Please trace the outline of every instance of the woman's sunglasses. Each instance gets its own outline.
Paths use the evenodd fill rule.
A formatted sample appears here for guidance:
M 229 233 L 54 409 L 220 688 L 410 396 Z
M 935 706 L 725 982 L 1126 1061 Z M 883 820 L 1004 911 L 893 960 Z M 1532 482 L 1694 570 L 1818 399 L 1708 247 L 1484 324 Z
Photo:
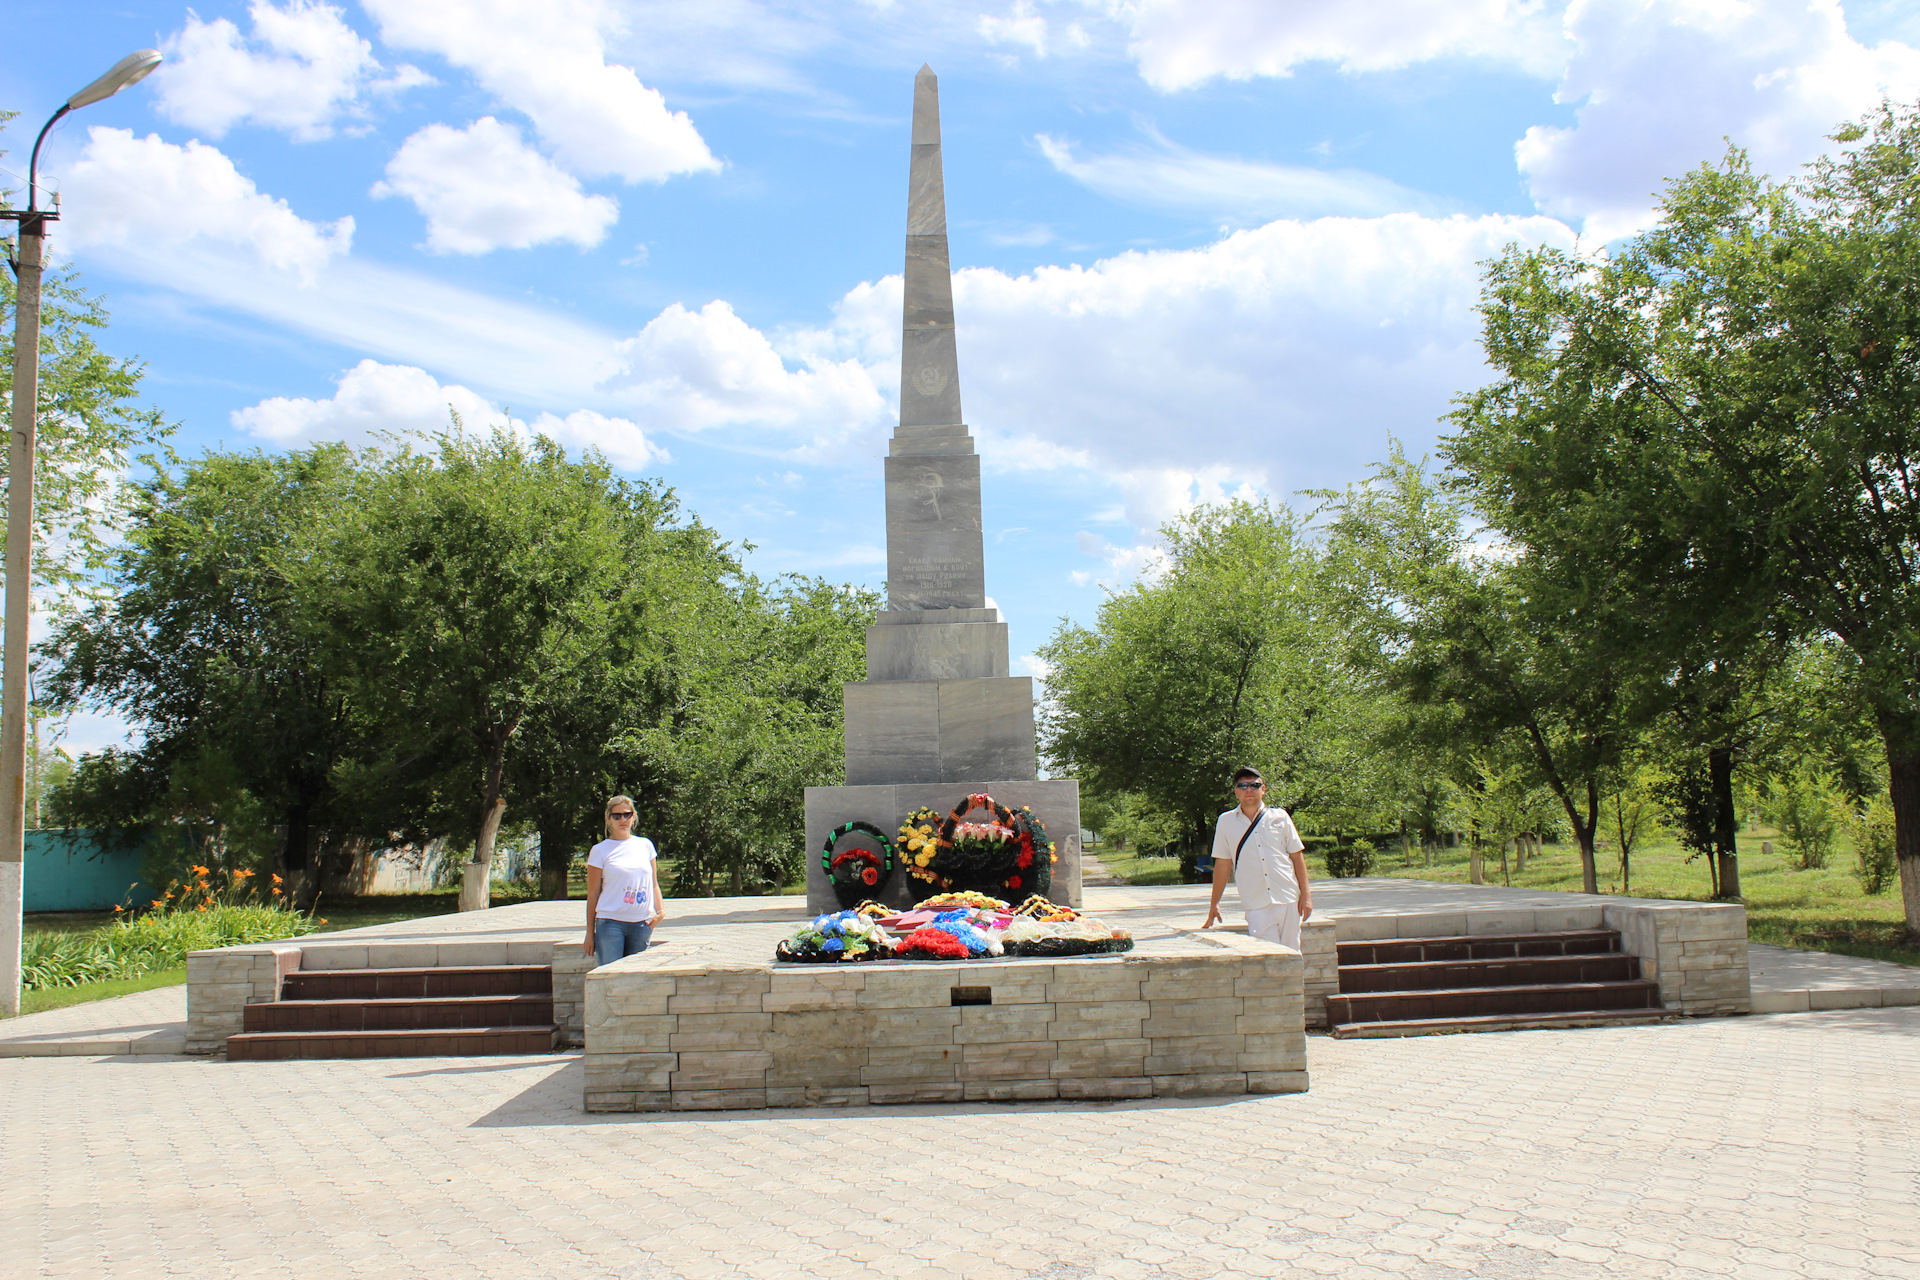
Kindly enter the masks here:
M 628 821 L 633 820 L 636 816 L 634 812 L 622 812 L 612 813 L 608 815 L 611 820 L 620 821 Z

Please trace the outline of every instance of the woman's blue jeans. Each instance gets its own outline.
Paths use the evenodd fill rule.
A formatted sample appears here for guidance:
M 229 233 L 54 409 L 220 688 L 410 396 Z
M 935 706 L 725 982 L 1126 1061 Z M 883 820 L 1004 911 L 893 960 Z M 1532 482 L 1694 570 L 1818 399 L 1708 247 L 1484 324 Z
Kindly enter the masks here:
M 596 918 L 594 936 L 597 965 L 604 966 L 629 955 L 638 954 L 648 949 L 652 925 L 643 921 L 622 921 Z

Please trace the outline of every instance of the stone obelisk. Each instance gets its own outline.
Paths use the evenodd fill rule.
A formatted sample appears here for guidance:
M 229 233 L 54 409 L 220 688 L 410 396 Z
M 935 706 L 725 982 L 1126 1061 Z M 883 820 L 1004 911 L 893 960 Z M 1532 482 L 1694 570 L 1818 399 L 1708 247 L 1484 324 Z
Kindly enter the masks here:
M 968 794 L 985 791 L 1009 806 L 1029 805 L 1046 827 L 1059 852 L 1051 898 L 1079 905 L 1079 811 L 1076 781 L 1038 779 L 1031 678 L 1010 676 L 1008 628 L 985 598 L 980 464 L 962 415 L 945 210 L 937 78 L 924 65 L 915 80 L 906 246 L 900 417 L 885 463 L 888 604 L 867 632 L 867 681 L 845 685 L 846 786 L 806 788 L 809 908 L 818 912 L 838 905 L 818 862 L 820 846 L 833 827 L 857 818 L 896 831 L 908 812 L 923 805 L 945 813 Z M 912 890 L 897 872 L 887 898 L 905 904 Z

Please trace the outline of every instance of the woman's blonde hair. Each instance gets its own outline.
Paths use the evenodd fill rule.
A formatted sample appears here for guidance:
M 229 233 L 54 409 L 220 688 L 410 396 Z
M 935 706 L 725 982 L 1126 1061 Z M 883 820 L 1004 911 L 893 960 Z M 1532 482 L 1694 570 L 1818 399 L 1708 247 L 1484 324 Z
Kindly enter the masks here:
M 633 825 L 629 826 L 628 831 L 630 836 L 638 822 L 637 813 L 637 806 L 630 796 L 620 794 L 612 797 L 607 801 L 603 814 L 603 826 L 608 838 L 612 837 L 611 814 L 616 807 L 623 804 L 629 809 L 634 811 L 636 815 Z

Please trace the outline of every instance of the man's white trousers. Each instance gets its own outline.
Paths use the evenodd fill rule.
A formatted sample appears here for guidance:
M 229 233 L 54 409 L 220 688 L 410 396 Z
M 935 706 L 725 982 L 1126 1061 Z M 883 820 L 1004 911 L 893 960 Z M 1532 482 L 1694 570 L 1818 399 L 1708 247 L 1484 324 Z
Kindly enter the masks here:
M 1299 951 L 1301 941 L 1301 922 L 1297 902 L 1248 910 L 1246 916 L 1250 935 Z

